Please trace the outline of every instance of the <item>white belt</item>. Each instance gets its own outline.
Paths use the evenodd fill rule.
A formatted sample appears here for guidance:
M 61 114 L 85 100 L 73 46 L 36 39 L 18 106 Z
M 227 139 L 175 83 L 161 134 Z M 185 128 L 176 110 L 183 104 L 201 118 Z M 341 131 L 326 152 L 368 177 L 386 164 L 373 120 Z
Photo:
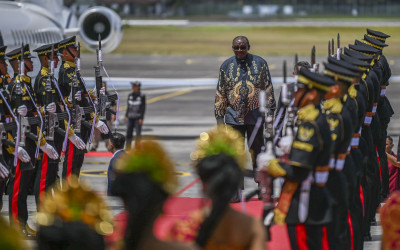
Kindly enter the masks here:
M 364 124 L 369 125 L 370 125 L 372 121 L 372 117 L 370 117 L 366 116 L 364 120 Z
M 377 106 L 374 104 L 374 105 L 371 112 L 374 113 L 376 113 Z
M 316 171 L 315 174 L 315 183 L 318 184 L 325 184 L 327 182 L 329 174 L 329 171 Z
M 344 167 L 345 159 L 337 159 L 336 162 L 336 170 L 341 171 L 342 171 Z
M 381 89 L 380 95 L 383 96 L 385 96 L 386 92 L 386 89 Z
M 359 137 L 353 137 L 351 141 L 351 144 L 350 145 L 354 147 L 354 146 L 358 147 L 359 145 Z
M 333 157 L 331 157 L 329 161 L 329 167 L 333 169 L 334 167 L 335 169 L 335 160 L 337 160 Z
M 10 117 L 6 117 L 5 122 L 6 120 L 6 124 L 7 123 L 11 122 L 11 118 Z

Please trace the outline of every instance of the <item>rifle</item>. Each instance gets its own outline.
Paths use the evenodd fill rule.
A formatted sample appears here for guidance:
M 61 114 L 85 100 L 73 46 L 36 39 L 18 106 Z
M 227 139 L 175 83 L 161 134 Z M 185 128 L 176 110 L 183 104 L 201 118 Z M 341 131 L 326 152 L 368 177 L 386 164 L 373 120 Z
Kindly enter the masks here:
M 270 228 L 272 219 L 272 212 L 275 208 L 274 199 L 272 198 L 273 188 L 273 182 L 272 178 L 266 171 L 264 166 L 258 166 L 256 172 L 256 179 L 259 183 L 259 190 L 261 197 L 263 201 L 263 217 L 264 225 L 266 229 L 267 237 L 267 241 L 271 240 Z M 260 99 L 260 109 L 259 109 L 264 120 L 264 130 L 263 132 L 265 148 L 265 154 L 273 158 L 275 157 L 275 153 L 273 148 L 274 132 L 274 119 L 273 115 L 270 111 L 269 106 L 268 99 L 266 99 L 266 94 L 265 90 L 266 88 L 265 83 L 261 84 Z M 284 63 L 284 73 L 286 68 Z M 286 77 L 284 77 L 285 82 Z
M 58 122 L 57 115 L 54 113 L 46 112 L 45 121 L 46 141 L 49 143 L 53 144 L 54 140 L 54 135 L 55 127 L 58 127 Z M 52 45 L 52 50 L 50 62 L 50 68 L 47 80 L 46 79 L 45 88 L 46 95 L 45 102 L 45 107 L 51 103 L 53 102 L 53 94 L 52 81 L 54 74 L 54 59 L 53 61 L 54 53 L 54 45 Z
M 337 37 L 337 60 L 340 60 L 341 51 L 342 51 L 340 47 L 340 35 L 338 32 Z
M 26 146 L 26 137 L 29 133 L 30 129 L 28 121 L 24 117 L 17 113 L 17 117 L 19 126 L 18 128 L 17 135 L 17 140 L 15 144 L 15 149 L 14 153 L 16 157 L 18 153 L 18 148 L 19 146 L 24 147 Z M 19 71 L 19 77 L 17 77 L 15 85 L 15 90 L 13 94 L 15 95 L 15 106 L 17 110 L 23 103 L 22 100 L 23 91 L 22 93 L 21 77 L 24 76 L 24 57 L 23 59 L 24 53 L 24 44 L 22 44 L 21 51 L 21 55 Z M 20 167 L 21 171 L 26 170 L 33 169 L 34 167 L 31 161 L 27 164 L 20 164 Z M 14 158 L 14 162 L 15 164 L 15 160 Z
M 79 135 L 80 137 L 81 129 L 82 119 L 84 119 L 84 113 L 82 108 L 80 107 L 75 98 L 76 93 L 79 91 L 79 82 L 78 84 L 79 79 L 78 74 L 79 70 L 78 68 L 80 65 L 79 57 L 80 55 L 80 43 L 78 46 L 78 55 L 75 59 L 75 64 L 76 66 L 73 79 L 72 78 L 72 83 L 70 95 L 70 99 L 72 100 L 72 111 L 71 109 L 72 117 L 72 121 L 75 134 Z
M 318 72 L 319 70 L 319 66 L 316 62 L 316 54 L 315 56 L 316 52 L 315 45 L 314 45 L 311 52 L 311 62 L 312 70 L 310 71 L 314 72 Z
M 106 119 L 106 107 L 107 99 L 108 99 L 105 93 L 103 94 L 100 93 L 100 89 L 102 88 L 102 78 L 100 70 L 102 65 L 102 58 L 101 41 L 101 37 L 99 33 L 99 46 L 97 50 L 96 49 L 97 55 L 97 64 L 95 68 L 96 87 L 98 106 L 100 120 L 105 121 Z
M 328 42 L 328 56 L 331 56 L 331 48 L 330 39 Z

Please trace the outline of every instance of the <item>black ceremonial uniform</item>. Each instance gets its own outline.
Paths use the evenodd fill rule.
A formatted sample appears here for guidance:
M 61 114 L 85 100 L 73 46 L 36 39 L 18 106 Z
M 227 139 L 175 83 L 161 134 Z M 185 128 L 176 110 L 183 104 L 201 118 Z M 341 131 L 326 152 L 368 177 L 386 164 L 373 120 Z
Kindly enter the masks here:
M 332 216 L 331 212 L 332 204 L 331 197 L 325 186 L 328 177 L 329 165 L 329 159 L 332 152 L 331 137 L 330 129 L 325 114 L 320 111 L 319 104 L 309 104 L 299 109 L 297 123 L 298 129 L 287 162 L 283 162 L 276 159 L 269 162 L 267 169 L 268 173 L 275 177 L 284 177 L 285 179 L 279 201 L 274 213 L 274 220 L 278 223 L 286 223 L 292 249 L 299 250 L 300 244 L 311 249 L 320 249 L 327 244 L 326 225 L 331 222 Z M 330 86 L 335 85 L 334 81 L 324 76 L 301 69 L 298 78 L 298 84 L 306 86 L 307 90 L 314 88 L 324 92 L 328 91 Z
M 64 161 L 63 164 L 63 178 L 69 177 L 72 174 L 79 176 L 81 167 L 82 167 L 84 159 L 84 154 L 86 151 L 86 149 L 82 150 L 78 149 L 70 140 L 68 143 Z M 70 96 L 72 84 L 74 77 L 76 73 L 76 66 L 74 62 L 70 61 L 63 61 L 60 67 L 59 74 L 58 83 L 63 96 L 65 101 L 71 109 L 72 105 L 68 100 L 69 95 Z M 86 121 L 81 123 L 81 129 L 80 133 L 76 133 L 86 144 L 91 134 L 91 126 L 94 116 L 93 112 L 89 114 L 85 112 L 85 117 Z M 81 77 L 78 72 L 77 76 L 78 82 L 78 91 L 81 91 L 82 97 L 81 101 L 77 102 L 80 107 L 89 107 L 88 93 L 82 82 Z M 76 37 L 74 36 L 64 40 L 59 43 L 59 50 L 66 50 L 70 53 L 70 47 L 76 47 Z M 86 122 L 89 121 L 90 125 Z M 75 100 L 71 100 L 72 103 Z M 74 96 L 71 98 L 75 98 Z M 70 55 L 74 56 L 73 54 Z
M 24 163 L 18 160 L 17 166 L 13 170 L 14 177 L 9 185 L 9 206 L 10 222 L 20 226 L 23 231 L 25 229 L 28 217 L 27 204 L 27 196 L 33 180 L 35 170 L 34 167 L 36 160 L 35 155 L 36 145 L 36 141 L 28 137 L 26 137 L 24 150 L 25 149 L 31 158 L 31 162 Z M 17 83 L 19 80 L 22 91 L 22 105 L 26 105 L 28 111 L 26 117 L 35 117 L 36 109 L 31 98 L 36 98 L 31 85 L 31 78 L 28 76 L 17 76 L 16 79 L 9 84 L 8 88 L 11 98 L 11 106 L 16 114 L 18 108 L 15 102 L 17 97 L 15 92 L 17 89 Z M 16 59 L 21 59 L 20 53 L 21 49 L 17 49 L 14 53 L 14 50 L 7 55 L 11 58 L 16 55 Z M 24 58 L 32 58 L 29 49 L 29 45 L 25 45 L 24 50 Z M 34 133 L 38 130 L 38 126 L 31 126 L 31 132 Z M 43 146 L 46 142 L 43 137 L 39 144 Z
M 355 169 L 355 165 L 348 153 L 350 149 L 350 144 L 356 127 L 357 109 L 357 103 L 347 94 L 339 98 L 327 100 L 324 104 L 328 118 L 333 137 L 337 140 L 334 144 L 334 156 L 331 160 L 330 167 L 335 169 L 330 173 L 327 185 L 329 192 L 333 195 L 336 202 L 334 207 L 335 209 L 333 213 L 335 217 L 327 228 L 329 245 L 330 249 L 350 249 L 353 237 L 351 224 L 348 223 L 349 217 L 350 204 L 353 202 L 356 184 Z M 325 64 L 324 74 L 340 82 L 340 91 L 349 91 L 352 86 L 353 79 L 357 78 L 357 74 L 344 68 L 344 66 L 351 66 L 342 61 L 332 58 L 328 58 L 329 64 Z M 341 137 L 337 138 L 338 134 Z

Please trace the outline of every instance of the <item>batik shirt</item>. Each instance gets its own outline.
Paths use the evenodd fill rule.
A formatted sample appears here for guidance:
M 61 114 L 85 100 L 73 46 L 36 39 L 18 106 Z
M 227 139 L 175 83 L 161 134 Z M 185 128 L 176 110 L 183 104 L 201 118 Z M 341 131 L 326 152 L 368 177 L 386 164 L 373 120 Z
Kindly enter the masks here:
M 215 116 L 217 120 L 225 118 L 225 123 L 233 125 L 242 125 L 247 124 L 254 125 L 260 116 L 259 107 L 259 94 L 262 86 L 265 86 L 267 99 L 268 107 L 271 108 L 270 112 L 273 113 L 276 105 L 274 97 L 274 93 L 269 70 L 267 62 L 259 56 L 249 54 L 245 60 L 239 60 L 234 56 L 226 60 L 220 68 L 219 79 L 216 92 L 215 105 Z

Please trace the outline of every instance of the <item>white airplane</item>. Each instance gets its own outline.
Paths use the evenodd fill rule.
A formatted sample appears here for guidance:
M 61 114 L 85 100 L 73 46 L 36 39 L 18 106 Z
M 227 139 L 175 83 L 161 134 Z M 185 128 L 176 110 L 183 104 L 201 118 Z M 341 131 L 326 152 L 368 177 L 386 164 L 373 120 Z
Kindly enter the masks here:
M 102 6 L 97 6 L 87 9 L 78 18 L 73 10 L 64 6 L 61 0 L 22 0 L 20 1 L 0 1 L 0 45 L 9 46 L 8 50 L 13 48 L 20 47 L 22 43 L 29 44 L 32 50 L 42 45 L 61 41 L 63 39 L 73 35 L 79 35 L 80 39 L 88 49 L 95 50 L 98 45 L 98 34 L 100 34 L 102 39 L 102 48 L 103 52 L 110 52 L 116 48 L 120 43 L 122 39 L 122 23 L 120 18 L 117 13 L 110 9 Z

